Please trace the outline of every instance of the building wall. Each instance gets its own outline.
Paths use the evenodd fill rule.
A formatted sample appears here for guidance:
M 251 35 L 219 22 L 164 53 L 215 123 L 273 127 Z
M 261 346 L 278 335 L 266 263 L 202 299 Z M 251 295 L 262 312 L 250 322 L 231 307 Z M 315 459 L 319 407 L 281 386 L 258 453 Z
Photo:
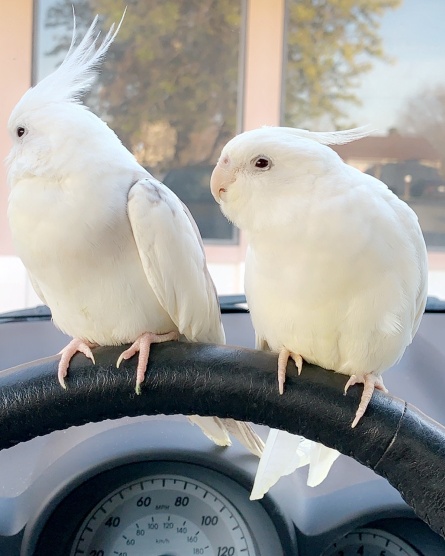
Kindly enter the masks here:
M 14 253 L 6 217 L 8 190 L 6 182 L 6 169 L 3 161 L 9 152 L 11 144 L 7 129 L 7 122 L 11 111 L 19 98 L 29 87 L 31 83 L 31 65 L 33 25 L 33 0 L 15 0 L 11 2 L 3 2 L 0 20 L 0 74 L 2 78 L 1 84 L 0 121 L 0 195 L 0 312 L 6 310 L 33 304 L 37 301 L 28 280 L 23 266 Z
M 285 4 L 284 0 L 250 0 L 248 3 L 247 18 L 244 91 L 242 130 L 249 130 L 265 125 L 280 125 L 281 101 L 284 17 Z M 246 250 L 245 236 L 241 232 L 239 246 L 218 246 L 206 245 L 207 258 L 210 271 L 214 279 L 218 292 L 223 294 L 243 291 L 244 261 Z M 263 29 L 269 30 L 266 34 Z
M 2 77 L 0 111 L 0 160 L 4 160 L 8 153 L 11 145 L 6 127 L 10 112 L 20 97 L 31 84 L 32 24 L 33 0 L 14 0 L 14 2 L 2 2 L 2 15 L 0 19 L 0 73 Z M 8 190 L 6 183 L 6 172 L 4 164 L 0 164 L 0 255 L 13 255 L 13 250 L 6 218 L 6 210 Z

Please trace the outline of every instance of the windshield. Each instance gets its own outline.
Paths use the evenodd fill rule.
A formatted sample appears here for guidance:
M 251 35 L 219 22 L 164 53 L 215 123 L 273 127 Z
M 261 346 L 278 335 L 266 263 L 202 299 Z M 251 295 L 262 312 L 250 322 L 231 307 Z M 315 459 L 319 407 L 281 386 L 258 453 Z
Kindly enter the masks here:
M 429 295 L 445 299 L 445 83 L 443 75 L 445 3 L 441 0 L 377 0 L 369 1 L 269 0 L 244 2 L 239 0 L 191 0 L 136 0 L 129 2 L 123 25 L 106 59 L 98 81 L 84 102 L 110 125 L 143 166 L 172 189 L 189 206 L 203 236 L 209 267 L 219 294 L 242 294 L 246 237 L 222 216 L 209 191 L 210 175 L 223 145 L 239 131 L 266 125 L 285 125 L 325 131 L 369 124 L 375 130 L 369 138 L 334 148 L 346 162 L 380 179 L 411 206 L 419 217 L 429 252 Z M 104 29 L 120 18 L 126 4 L 120 0 L 42 0 L 35 2 L 33 15 L 32 56 L 28 63 L 35 83 L 58 66 L 69 48 L 72 32 L 74 7 L 80 37 L 97 13 L 102 14 L 101 25 Z M 16 256 L 5 225 L 0 254 L 0 312 L 39 304 L 20 261 Z M 10 77 L 20 95 L 30 85 L 25 74 Z M 6 154 L 10 146 L 4 130 L 0 138 Z M 2 221 L 6 220 L 6 193 L 1 199 Z M 6 176 L 2 173 L 3 187 L 6 192 Z

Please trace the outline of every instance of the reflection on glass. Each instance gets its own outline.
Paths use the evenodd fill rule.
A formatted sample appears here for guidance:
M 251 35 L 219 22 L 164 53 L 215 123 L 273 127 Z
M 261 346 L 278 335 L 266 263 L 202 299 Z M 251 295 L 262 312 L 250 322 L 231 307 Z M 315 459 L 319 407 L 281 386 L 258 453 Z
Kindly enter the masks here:
M 395 8 L 400 4 L 400 0 L 331 0 L 289 0 L 288 5 L 287 28 L 286 103 L 285 124 L 301 127 L 315 124 L 319 125 L 344 127 L 350 120 L 350 107 L 361 103 L 356 91 L 362 77 L 372 69 L 374 61 L 385 59 L 382 36 L 379 30 L 379 24 L 384 14 L 391 8 Z
M 126 146 L 134 153 L 140 163 L 158 178 L 163 179 L 167 174 L 175 192 L 191 209 L 204 238 L 232 242 L 236 239 L 234 229 L 220 213 L 209 193 L 210 168 L 214 165 L 223 145 L 236 133 L 241 15 L 241 0 L 226 0 L 219 2 L 208 0 L 139 0 L 129 4 L 122 28 L 109 52 L 98 82 L 85 102 L 113 128 Z M 38 80 L 54 69 L 69 46 L 72 30 L 72 4 L 75 10 L 80 35 L 84 32 L 96 13 L 105 14 L 104 28 L 120 18 L 126 4 L 120 0 L 41 0 L 38 5 L 35 75 Z
M 285 125 L 315 129 L 334 129 L 369 124 L 377 130 L 372 136 L 351 144 L 335 147 L 340 156 L 350 164 L 381 179 L 416 211 L 430 252 L 430 293 L 445 298 L 445 76 L 443 70 L 445 55 L 445 36 L 442 23 L 445 19 L 445 3 L 441 0 L 385 0 L 351 1 L 289 0 L 287 18 L 287 57 L 285 65 Z

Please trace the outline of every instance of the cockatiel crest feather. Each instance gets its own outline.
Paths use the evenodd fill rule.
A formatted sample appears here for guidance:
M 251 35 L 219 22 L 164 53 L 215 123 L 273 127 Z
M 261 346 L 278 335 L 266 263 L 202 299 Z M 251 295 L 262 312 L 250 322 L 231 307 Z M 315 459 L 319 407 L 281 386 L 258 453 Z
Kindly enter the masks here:
M 295 137 L 300 137 L 312 140 L 324 145 L 340 145 L 355 141 L 368 136 L 375 131 L 374 129 L 369 126 L 363 126 L 345 130 L 326 132 L 315 132 L 303 129 L 284 127 L 280 128 L 281 131 Z
M 113 23 L 100 45 L 96 46 L 101 33 L 96 31 L 98 20 L 97 14 L 82 40 L 76 47 L 75 43 L 77 38 L 75 16 L 74 18 L 72 38 L 69 49 L 61 65 L 54 71 L 25 93 L 11 114 L 10 123 L 18 112 L 30 111 L 40 108 L 43 104 L 53 104 L 69 102 L 80 104 L 83 96 L 91 87 L 97 75 L 99 66 L 113 41 L 118 33 L 125 15 L 125 10 L 117 26 Z

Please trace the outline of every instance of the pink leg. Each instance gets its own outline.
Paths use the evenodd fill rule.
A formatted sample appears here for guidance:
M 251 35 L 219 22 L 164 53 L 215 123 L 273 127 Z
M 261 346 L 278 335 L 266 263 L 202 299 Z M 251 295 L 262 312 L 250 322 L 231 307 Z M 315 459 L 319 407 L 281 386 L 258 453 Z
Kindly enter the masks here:
M 278 375 L 279 393 L 282 395 L 284 392 L 284 386 L 286 374 L 286 369 L 289 357 L 293 359 L 296 365 L 299 375 L 301 374 L 303 362 L 301 355 L 291 352 L 285 348 L 282 348 L 279 353 L 278 360 Z
M 357 425 L 367 408 L 372 397 L 375 388 L 387 393 L 388 391 L 384 385 L 382 378 L 371 373 L 369 373 L 360 378 L 355 375 L 351 375 L 345 386 L 344 392 L 345 396 L 349 388 L 349 387 L 357 383 L 363 383 L 364 387 L 360 403 L 351 426 L 353 429 Z
M 154 343 L 160 343 L 168 341 L 177 340 L 178 338 L 178 333 L 174 331 L 164 334 L 144 333 L 126 350 L 120 355 L 116 364 L 118 369 L 122 361 L 129 359 L 139 351 L 139 358 L 137 368 L 136 385 L 135 389 L 137 394 L 141 393 L 140 385 L 144 380 L 148 362 L 151 344 Z
M 75 338 L 64 348 L 58 353 L 62 355 L 58 367 L 58 378 L 59 382 L 64 389 L 66 389 L 65 378 L 67 375 L 70 362 L 73 356 L 78 352 L 82 353 L 94 363 L 95 361 L 91 348 L 97 347 L 97 344 Z

